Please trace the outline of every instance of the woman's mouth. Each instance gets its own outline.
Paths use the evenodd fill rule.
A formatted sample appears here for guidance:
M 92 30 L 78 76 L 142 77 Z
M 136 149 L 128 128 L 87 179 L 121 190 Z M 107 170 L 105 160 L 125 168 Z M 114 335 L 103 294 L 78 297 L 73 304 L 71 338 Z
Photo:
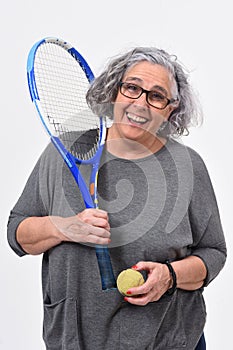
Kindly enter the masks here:
M 149 120 L 144 117 L 140 116 L 127 112 L 126 111 L 126 115 L 128 119 L 131 123 L 141 125 L 145 124 L 145 123 Z

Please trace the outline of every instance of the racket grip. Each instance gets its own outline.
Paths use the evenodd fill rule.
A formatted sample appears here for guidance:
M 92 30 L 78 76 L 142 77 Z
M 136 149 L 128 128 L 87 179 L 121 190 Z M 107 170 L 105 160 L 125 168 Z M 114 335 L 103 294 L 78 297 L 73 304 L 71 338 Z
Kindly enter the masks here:
M 116 289 L 116 281 L 114 275 L 109 252 L 108 248 L 100 246 L 96 246 L 95 250 L 96 252 L 97 259 L 100 273 L 102 286 L 102 290 L 105 290 Z

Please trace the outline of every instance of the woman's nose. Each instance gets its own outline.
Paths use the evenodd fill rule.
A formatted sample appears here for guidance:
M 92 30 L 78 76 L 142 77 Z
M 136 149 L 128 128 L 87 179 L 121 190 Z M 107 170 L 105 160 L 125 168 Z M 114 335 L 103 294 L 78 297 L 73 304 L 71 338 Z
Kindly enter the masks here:
M 144 91 L 143 91 L 140 97 L 136 100 L 135 100 L 138 105 L 147 106 L 149 105 L 147 101 L 147 93 Z

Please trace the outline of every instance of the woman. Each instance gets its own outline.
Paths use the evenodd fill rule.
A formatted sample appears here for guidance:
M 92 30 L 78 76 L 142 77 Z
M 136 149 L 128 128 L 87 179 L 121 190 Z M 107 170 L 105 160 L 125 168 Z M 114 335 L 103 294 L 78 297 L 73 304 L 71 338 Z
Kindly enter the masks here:
M 204 288 L 216 277 L 224 265 L 226 257 L 226 246 L 214 193 L 207 170 L 200 156 L 174 139 L 188 132 L 189 126 L 195 123 L 200 114 L 184 70 L 175 57 L 155 48 L 136 48 L 113 59 L 101 75 L 95 79 L 87 94 L 87 103 L 96 114 L 108 116 L 113 121 L 107 132 L 106 146 L 102 158 L 98 181 L 98 191 L 101 210 L 84 208 L 81 197 L 66 167 L 62 167 L 61 159 L 52 145 L 48 146 L 35 167 L 20 198 L 11 213 L 8 226 L 9 243 L 18 255 L 43 253 L 43 268 L 42 281 L 44 301 L 44 339 L 47 349 L 80 349 L 84 350 L 123 349 L 142 350 L 189 349 L 205 349 L 203 331 L 206 319 L 205 305 L 202 293 Z M 125 298 L 116 290 L 102 292 L 93 244 L 109 245 L 115 277 L 128 266 L 147 273 L 147 280 L 142 286 L 129 289 Z

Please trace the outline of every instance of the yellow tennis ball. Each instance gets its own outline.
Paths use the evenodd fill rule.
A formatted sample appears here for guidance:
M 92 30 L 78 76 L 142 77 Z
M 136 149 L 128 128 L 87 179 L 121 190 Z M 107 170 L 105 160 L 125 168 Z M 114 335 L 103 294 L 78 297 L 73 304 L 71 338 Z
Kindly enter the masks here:
M 128 269 L 124 270 L 118 275 L 117 280 L 117 287 L 120 293 L 125 296 L 131 296 L 134 294 L 127 294 L 127 290 L 133 287 L 137 287 L 142 285 L 145 281 L 143 276 L 140 272 L 133 269 Z

